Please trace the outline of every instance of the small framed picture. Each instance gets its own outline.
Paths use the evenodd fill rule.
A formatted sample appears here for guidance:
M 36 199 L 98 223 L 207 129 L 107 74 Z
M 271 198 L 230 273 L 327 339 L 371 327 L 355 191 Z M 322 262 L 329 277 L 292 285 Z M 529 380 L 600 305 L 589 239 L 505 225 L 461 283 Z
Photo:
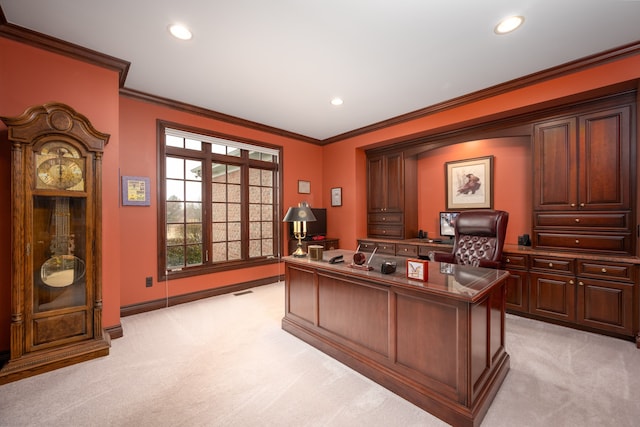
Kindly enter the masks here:
M 428 261 L 424 260 L 416 259 L 408 259 L 406 271 L 407 271 L 407 278 L 416 280 L 427 281 L 428 279 Z
M 331 206 L 341 206 L 342 204 L 342 189 L 341 187 L 331 188 Z
M 132 176 L 122 176 L 122 206 L 150 206 L 150 180 L 148 177 Z
M 310 182 L 308 181 L 302 180 L 298 180 L 298 193 L 305 194 L 310 194 Z

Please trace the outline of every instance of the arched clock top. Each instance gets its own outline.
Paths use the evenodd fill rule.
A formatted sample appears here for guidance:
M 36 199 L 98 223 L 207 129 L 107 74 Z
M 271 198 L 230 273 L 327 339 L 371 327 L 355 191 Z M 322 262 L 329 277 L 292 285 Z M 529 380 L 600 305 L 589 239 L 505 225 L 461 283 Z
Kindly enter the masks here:
M 31 144 L 43 137 L 50 138 L 57 135 L 66 139 L 71 138 L 83 144 L 86 150 L 96 152 L 103 151 L 105 146 L 108 142 L 110 135 L 96 130 L 85 116 L 77 112 L 73 108 L 61 103 L 49 103 L 28 108 L 21 116 L 10 118 L 4 117 L 0 119 L 9 127 L 8 139 L 23 144 Z

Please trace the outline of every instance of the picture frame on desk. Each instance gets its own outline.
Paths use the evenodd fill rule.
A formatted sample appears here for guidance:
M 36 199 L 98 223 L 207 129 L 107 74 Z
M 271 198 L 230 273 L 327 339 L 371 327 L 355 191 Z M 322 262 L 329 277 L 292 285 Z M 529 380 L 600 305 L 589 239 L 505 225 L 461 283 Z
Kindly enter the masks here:
M 446 209 L 449 210 L 493 208 L 493 156 L 487 156 L 457 161 L 445 162 L 445 179 Z

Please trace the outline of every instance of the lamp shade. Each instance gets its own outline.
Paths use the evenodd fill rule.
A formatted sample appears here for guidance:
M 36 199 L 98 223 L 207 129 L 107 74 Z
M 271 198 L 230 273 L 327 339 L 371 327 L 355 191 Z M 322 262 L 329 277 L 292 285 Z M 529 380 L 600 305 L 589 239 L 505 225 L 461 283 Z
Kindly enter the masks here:
M 316 221 L 314 214 L 308 206 L 301 206 L 297 207 L 290 207 L 287 212 L 282 222 L 296 222 L 294 221 L 309 222 Z

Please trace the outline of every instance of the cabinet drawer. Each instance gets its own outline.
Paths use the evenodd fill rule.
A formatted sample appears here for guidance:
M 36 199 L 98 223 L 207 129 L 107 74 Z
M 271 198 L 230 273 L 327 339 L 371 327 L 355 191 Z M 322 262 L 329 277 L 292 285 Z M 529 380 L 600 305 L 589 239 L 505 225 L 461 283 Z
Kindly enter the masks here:
M 527 263 L 528 259 L 527 255 L 507 254 L 502 254 L 502 261 L 501 268 L 507 269 L 511 269 L 526 270 L 528 265 Z
M 635 275 L 635 266 L 632 264 L 585 260 L 578 260 L 578 264 L 577 275 L 583 277 L 588 277 L 607 280 L 614 280 L 623 282 L 634 283 Z
M 376 247 L 376 243 L 371 241 L 367 241 L 361 240 L 358 243 L 360 252 L 372 252 L 375 247 Z
M 378 242 L 377 245 L 377 254 L 395 255 L 396 253 L 396 245 L 392 243 L 382 243 Z
M 609 229 L 618 229 L 629 230 L 629 212 L 585 213 L 580 212 L 570 213 L 535 213 L 535 227 L 552 227 L 573 228 L 578 228 L 589 227 L 592 231 L 594 228 Z
M 398 256 L 417 257 L 418 255 L 418 246 L 414 245 L 402 244 L 396 244 L 396 253 L 394 253 Z
M 368 237 L 391 238 L 396 239 L 400 239 L 404 238 L 404 230 L 403 226 L 399 225 L 395 226 L 394 225 L 390 225 L 368 224 Z
M 594 251 L 621 254 L 629 254 L 631 250 L 631 236 L 628 234 L 592 234 L 570 233 L 557 233 L 542 231 L 537 231 L 533 233 L 537 248 L 554 249 L 565 249 L 575 251 Z
M 534 256 L 532 259 L 531 269 L 544 270 L 548 271 L 569 273 L 574 274 L 574 260 L 572 259 L 559 258 Z
M 396 212 L 391 212 L 387 213 L 370 213 L 368 216 L 368 223 L 390 223 L 394 224 L 403 222 L 403 214 Z

